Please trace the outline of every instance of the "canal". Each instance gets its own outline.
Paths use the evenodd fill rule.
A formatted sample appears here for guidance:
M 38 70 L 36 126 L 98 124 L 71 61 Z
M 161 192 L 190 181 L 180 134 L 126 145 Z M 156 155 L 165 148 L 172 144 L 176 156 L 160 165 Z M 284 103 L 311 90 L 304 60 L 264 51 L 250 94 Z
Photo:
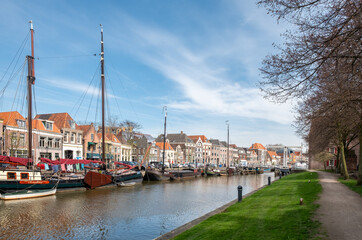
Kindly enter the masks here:
M 88 191 L 68 192 L 61 192 L 54 196 L 36 199 L 0 202 L 0 239 L 138 239 L 152 239 L 161 235 L 211 211 L 237 198 L 237 186 L 242 184 L 244 195 L 266 184 L 268 175 L 274 179 L 274 175 L 269 173 L 260 175 L 211 177 L 201 177 L 195 180 L 189 180 L 177 182 L 147 183 L 141 185 L 125 188 L 112 187 Z

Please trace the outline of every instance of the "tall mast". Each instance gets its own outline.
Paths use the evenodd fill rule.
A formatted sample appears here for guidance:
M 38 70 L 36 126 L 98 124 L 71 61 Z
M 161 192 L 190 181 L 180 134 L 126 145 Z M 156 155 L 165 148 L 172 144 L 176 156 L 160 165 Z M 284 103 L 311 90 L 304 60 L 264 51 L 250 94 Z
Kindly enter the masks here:
M 28 113 L 28 158 L 32 160 L 32 85 L 33 85 L 35 81 L 34 68 L 34 44 L 33 31 L 34 33 L 32 21 L 29 21 L 30 25 L 31 37 L 31 47 L 32 55 L 30 56 L 26 56 L 28 65 L 27 87 Z
M 105 84 L 104 65 L 104 55 L 103 36 L 103 28 L 102 24 L 100 24 L 101 30 L 101 75 L 102 93 L 102 158 L 105 163 L 106 163 L 105 142 Z
M 163 159 L 162 168 L 162 172 L 164 172 L 165 166 L 164 168 L 165 156 L 165 152 L 166 148 L 165 150 L 166 136 L 166 129 L 167 113 L 167 106 L 164 106 L 165 117 L 164 124 L 164 134 L 163 149 Z
M 229 122 L 227 119 L 226 123 L 227 127 L 227 160 L 226 167 L 229 168 Z

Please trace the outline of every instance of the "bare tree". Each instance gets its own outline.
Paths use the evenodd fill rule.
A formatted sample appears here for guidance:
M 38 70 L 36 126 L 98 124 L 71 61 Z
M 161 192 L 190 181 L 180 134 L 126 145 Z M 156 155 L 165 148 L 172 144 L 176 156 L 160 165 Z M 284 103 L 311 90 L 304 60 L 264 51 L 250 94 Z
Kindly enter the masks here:
M 285 21 L 292 24 L 294 28 L 284 34 L 285 42 L 282 46 L 276 46 L 279 52 L 266 57 L 261 68 L 264 79 L 260 84 L 262 90 L 267 98 L 279 102 L 283 102 L 290 98 L 297 97 L 302 101 L 298 108 L 299 114 L 297 120 L 298 130 L 301 135 L 307 137 L 312 148 L 318 149 L 318 144 L 323 147 L 329 141 L 334 141 L 340 150 L 344 176 L 348 177 L 343 151 L 348 148 L 348 141 L 354 136 L 358 135 L 361 144 L 362 140 L 362 104 L 361 57 L 362 49 L 361 45 L 362 5 L 361 0 L 260 0 L 258 4 L 265 7 L 271 15 L 276 16 L 279 21 Z M 360 151 L 360 163 L 358 184 L 362 184 L 362 151 Z M 323 122 L 328 124 L 323 127 Z
M 127 142 L 132 143 L 133 143 L 134 135 L 136 130 L 138 130 L 142 128 L 141 124 L 134 122 L 130 120 L 124 120 L 124 121 L 120 123 L 120 126 L 123 130 L 122 135 L 126 140 Z

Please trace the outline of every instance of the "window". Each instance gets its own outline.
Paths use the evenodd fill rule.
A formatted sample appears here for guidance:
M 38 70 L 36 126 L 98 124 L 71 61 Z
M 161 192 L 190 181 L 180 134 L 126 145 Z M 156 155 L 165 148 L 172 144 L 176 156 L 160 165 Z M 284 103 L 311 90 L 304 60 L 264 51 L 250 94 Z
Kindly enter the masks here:
M 45 137 L 40 137 L 39 145 L 40 147 L 44 147 L 45 145 Z
M 80 144 L 81 144 L 82 136 L 82 134 L 78 134 L 77 143 Z
M 49 138 L 48 141 L 48 146 L 49 148 L 53 148 L 54 146 L 54 139 L 53 138 Z
M 58 138 L 56 139 L 55 140 L 55 148 L 60 148 L 60 139 Z
M 8 172 L 7 175 L 7 179 L 10 180 L 16 180 L 16 173 L 14 172 Z
M 29 173 L 21 173 L 21 180 L 29 179 Z
M 71 129 L 75 129 L 75 121 L 73 120 L 69 120 L 69 124 Z
M 59 159 L 59 153 L 55 153 L 55 159 Z
M 22 120 L 17 119 L 16 121 L 18 126 L 21 128 L 25 128 L 26 126 L 25 122 L 26 121 Z
M 67 143 L 68 141 L 69 132 L 64 132 L 64 142 Z
M 71 143 L 74 143 L 75 141 L 75 136 L 76 134 L 75 133 L 71 133 Z
M 329 160 L 329 166 L 334 166 L 334 162 L 336 161 L 332 160 Z
M 25 144 L 25 134 L 20 134 L 20 141 L 19 142 L 20 146 L 24 146 Z
M 94 139 L 94 134 L 91 134 L 91 140 L 93 143 Z
M 13 146 L 12 147 L 17 145 L 18 142 L 17 135 L 15 132 L 12 132 L 11 135 L 11 143 Z
M 46 128 L 47 130 L 51 130 L 52 132 L 53 128 L 53 123 L 49 122 L 46 123 Z

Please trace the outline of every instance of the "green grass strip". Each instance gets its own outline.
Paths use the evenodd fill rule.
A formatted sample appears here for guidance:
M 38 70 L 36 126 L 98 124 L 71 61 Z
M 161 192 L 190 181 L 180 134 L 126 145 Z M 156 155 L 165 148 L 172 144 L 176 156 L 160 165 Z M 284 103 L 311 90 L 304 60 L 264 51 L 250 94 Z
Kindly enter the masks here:
M 314 213 L 318 205 L 313 203 L 317 198 L 322 189 L 318 181 L 318 175 L 314 172 L 302 172 L 287 176 L 258 191 L 252 195 L 244 199 L 241 203 L 237 203 L 231 206 L 222 213 L 215 215 L 177 236 L 173 239 L 219 239 L 308 239 L 313 238 L 318 231 L 320 224 L 312 219 Z M 300 198 L 304 198 L 304 205 L 299 204 Z
M 339 181 L 344 184 L 353 191 L 354 191 L 361 195 L 362 197 L 362 186 L 357 186 L 356 183 L 357 185 L 357 180 L 355 179 L 344 180 L 343 178 L 339 178 Z

